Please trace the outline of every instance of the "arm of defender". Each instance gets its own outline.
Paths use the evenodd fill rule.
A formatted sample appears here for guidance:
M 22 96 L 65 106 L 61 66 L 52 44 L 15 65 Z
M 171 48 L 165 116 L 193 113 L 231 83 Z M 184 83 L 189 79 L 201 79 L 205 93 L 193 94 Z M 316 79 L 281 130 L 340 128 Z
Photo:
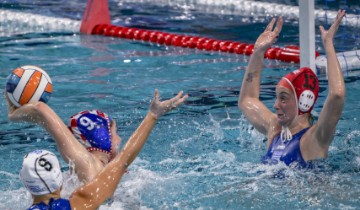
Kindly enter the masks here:
M 156 122 L 159 117 L 180 105 L 187 99 L 188 95 L 182 96 L 182 91 L 175 97 L 169 100 L 162 102 L 159 101 L 159 95 L 156 89 L 155 95 L 150 107 L 150 110 L 143 121 L 134 133 L 129 139 L 122 151 L 89 183 L 77 189 L 70 197 L 71 206 L 74 208 L 81 208 L 85 206 L 92 207 L 95 209 L 99 206 L 109 197 L 114 193 L 121 178 L 125 172 L 127 167 L 131 164 L 143 147 Z
M 138 138 L 133 138 L 127 142 L 124 148 L 111 162 L 106 165 L 104 169 L 89 182 L 85 185 L 77 189 L 69 198 L 72 208 L 77 209 L 81 209 L 85 206 L 90 207 L 94 207 L 88 209 L 96 209 L 107 199 L 115 192 L 117 186 L 125 172 L 127 168 L 139 153 L 145 143 L 147 138 L 156 122 L 156 118 L 149 112 L 138 129 Z

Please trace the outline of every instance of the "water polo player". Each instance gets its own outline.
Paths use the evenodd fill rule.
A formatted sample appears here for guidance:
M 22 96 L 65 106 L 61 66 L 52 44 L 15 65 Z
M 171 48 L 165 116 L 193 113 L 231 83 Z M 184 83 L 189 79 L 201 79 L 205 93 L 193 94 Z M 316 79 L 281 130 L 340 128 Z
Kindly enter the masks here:
M 76 138 L 86 149 L 92 157 L 94 163 L 95 164 L 91 166 L 96 173 L 87 172 L 81 175 L 78 173 L 81 180 L 90 180 L 97 174 L 96 171 L 100 171 L 105 165 L 111 161 L 118 151 L 119 147 L 121 143 L 121 138 L 117 133 L 117 129 L 116 122 L 105 113 L 98 110 L 86 110 L 78 113 L 70 117 L 69 126 L 68 126 L 70 130 Z
M 345 86 L 341 68 L 337 59 L 333 43 L 333 39 L 342 19 L 345 15 L 345 11 L 339 10 L 336 19 L 327 31 L 320 25 L 321 37 L 327 57 L 328 79 L 328 94 L 322 109 L 319 115 L 318 120 L 315 124 L 311 124 L 311 112 L 318 96 L 319 87 L 318 80 L 316 76 L 310 68 L 301 68 L 283 77 L 276 87 L 276 100 L 274 104 L 275 113 L 273 113 L 259 100 L 261 74 L 265 51 L 276 41 L 282 28 L 283 20 L 279 17 L 275 26 L 275 19 L 274 17 L 265 30 L 258 38 L 255 44 L 253 53 L 250 58 L 243 80 L 238 101 L 238 105 L 240 110 L 254 127 L 260 132 L 267 136 L 268 142 L 267 146 L 268 150 L 266 154 L 263 158 L 263 162 L 270 163 L 284 162 L 287 165 L 298 165 L 306 167 L 313 160 L 327 157 L 329 147 L 332 141 L 336 126 L 342 112 L 345 98 Z
M 114 193 L 121 178 L 125 172 L 127 167 L 131 164 L 141 150 L 147 139 L 157 119 L 162 115 L 181 104 L 187 97 L 180 98 L 178 94 L 177 98 L 162 102 L 158 101 L 158 97 L 155 97 L 152 104 L 149 113 L 137 130 L 137 132 L 126 144 L 119 154 L 114 157 L 113 161 L 105 166 L 98 174 L 94 176 L 94 179 L 77 188 L 69 197 L 69 199 L 63 199 L 60 194 L 63 186 L 63 179 L 60 165 L 56 156 L 51 152 L 44 150 L 36 150 L 29 153 L 24 157 L 23 163 L 20 172 L 20 178 L 27 190 L 31 193 L 33 200 L 31 207 L 27 210 L 44 209 L 60 210 L 83 209 L 98 209 L 100 205 Z M 39 102 L 35 106 L 45 103 Z M 25 105 L 26 109 L 32 106 Z
M 56 142 L 59 150 L 66 163 L 72 162 L 80 181 L 89 182 L 108 164 L 117 153 L 121 140 L 116 131 L 116 123 L 105 114 L 96 110 L 92 111 L 85 111 L 73 116 L 70 127 L 74 134 L 72 133 L 56 113 L 46 104 L 42 102 L 31 103 L 17 108 L 8 101 L 9 111 L 9 119 L 12 121 L 23 121 L 36 123 L 42 126 L 46 129 Z M 150 109 L 143 121 L 136 130 L 130 137 L 128 141 L 135 139 L 140 139 L 147 138 L 150 133 L 145 134 L 140 131 L 146 127 L 153 127 L 156 122 L 147 122 L 146 120 L 151 117 L 157 118 L 175 108 L 186 100 L 187 95 L 183 96 L 183 91 L 179 92 L 176 96 L 168 100 L 161 102 L 159 100 L 159 94 L 156 89 L 153 102 L 151 104 Z M 78 141 L 74 136 L 77 136 L 82 140 Z

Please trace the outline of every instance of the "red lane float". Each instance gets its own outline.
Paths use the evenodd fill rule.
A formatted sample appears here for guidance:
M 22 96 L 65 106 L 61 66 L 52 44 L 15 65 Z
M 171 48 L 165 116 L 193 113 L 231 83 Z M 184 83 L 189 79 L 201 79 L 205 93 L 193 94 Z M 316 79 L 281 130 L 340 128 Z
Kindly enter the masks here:
M 168 45 L 187 48 L 195 48 L 201 50 L 212 51 L 216 51 L 247 55 L 251 55 L 254 49 L 254 45 L 231 41 L 217 40 L 204 37 L 181 35 L 157 31 L 133 28 L 110 25 L 110 13 L 108 7 L 108 0 L 88 0 L 86 10 L 83 16 L 80 32 L 87 34 L 92 34 L 109 36 L 134 40 L 138 40 L 160 44 Z M 266 51 L 264 56 L 265 58 L 279 60 L 283 62 L 298 63 L 300 62 L 300 51 L 298 46 L 286 46 L 283 48 L 276 47 L 270 48 Z M 316 52 L 316 57 L 320 55 Z
M 252 55 L 254 48 L 254 44 L 248 44 L 231 41 L 217 40 L 204 37 L 181 35 L 158 31 L 147 30 L 143 29 L 124 27 L 107 24 L 98 24 L 92 29 L 91 34 L 109 36 L 142 41 L 179 47 L 190 48 L 196 48 L 200 50 L 213 51 L 219 51 L 223 52 L 247 55 Z M 291 45 L 283 48 L 274 47 L 270 48 L 266 51 L 264 56 L 265 58 L 278 60 L 283 62 L 294 63 L 300 63 L 300 50 L 298 46 Z M 316 57 L 320 55 L 316 52 Z

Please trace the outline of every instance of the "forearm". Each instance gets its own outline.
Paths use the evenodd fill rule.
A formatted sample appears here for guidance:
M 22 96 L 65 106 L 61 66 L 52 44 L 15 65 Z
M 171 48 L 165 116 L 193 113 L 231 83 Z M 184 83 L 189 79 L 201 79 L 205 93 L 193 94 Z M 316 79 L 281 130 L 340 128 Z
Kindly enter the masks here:
M 76 167 L 81 167 L 79 166 L 88 161 L 85 160 L 90 160 L 89 154 L 86 150 L 75 138 L 68 128 L 64 123 L 55 113 L 47 112 L 43 117 L 44 122 L 43 126 L 48 133 L 52 136 L 55 141 L 60 152 L 64 160 L 67 162 L 73 161 Z
M 144 145 L 151 132 L 153 128 L 156 123 L 157 119 L 155 115 L 149 111 L 146 116 L 142 122 L 136 130 L 131 136 L 124 147 L 123 150 L 127 155 L 126 156 L 127 162 L 126 160 L 127 165 L 130 165 L 137 156 L 140 151 Z
M 137 129 L 129 139 L 124 148 L 94 179 L 83 187 L 74 193 L 75 197 L 73 199 L 79 198 L 88 205 L 99 205 L 104 202 L 107 198 L 111 196 L 116 189 L 118 184 L 126 169 L 132 162 L 136 157 L 141 150 L 145 143 L 150 133 L 156 122 L 156 119 L 150 111 Z
M 328 93 L 330 97 L 333 96 L 337 98 L 336 100 L 339 100 L 339 98 L 343 98 L 345 95 L 345 85 L 342 70 L 338 61 L 333 43 L 333 42 L 334 41 L 330 40 L 323 44 L 325 45 L 324 46 L 327 58 L 327 65 L 328 83 L 329 89 Z
M 125 172 L 127 167 L 127 163 L 122 159 L 125 159 L 127 154 L 122 150 L 118 155 L 119 158 L 116 159 L 107 164 L 103 170 L 98 173 L 96 177 L 95 177 L 89 182 L 83 186 L 79 188 L 71 195 L 69 199 L 72 207 L 80 207 L 81 210 L 83 206 L 93 207 L 97 207 L 104 203 L 109 197 L 113 195 L 121 179 Z
M 250 58 L 249 63 L 246 69 L 246 70 L 242 84 L 239 97 L 239 105 L 243 103 L 245 99 L 249 97 L 252 98 L 259 98 L 260 90 L 261 72 L 264 59 L 264 52 L 260 50 L 254 50 L 254 51 Z
M 345 87 L 344 80 L 340 66 L 336 55 L 334 46 L 333 41 L 338 28 L 341 23 L 342 19 L 345 15 L 345 10 L 339 10 L 334 22 L 328 30 L 325 30 L 323 26 L 320 26 L 321 35 L 324 48 L 326 53 L 327 59 L 327 69 L 328 83 L 329 87 L 327 100 L 331 103 L 341 104 L 344 99 L 345 95 Z
M 65 162 L 73 161 L 77 171 L 84 171 L 84 169 L 89 168 L 89 164 L 92 164 L 89 154 L 86 150 L 75 138 L 61 119 L 50 107 L 43 103 L 37 103 L 33 108 L 37 110 L 34 117 L 37 119 L 34 123 L 41 125 L 52 137 L 55 141 L 60 152 Z

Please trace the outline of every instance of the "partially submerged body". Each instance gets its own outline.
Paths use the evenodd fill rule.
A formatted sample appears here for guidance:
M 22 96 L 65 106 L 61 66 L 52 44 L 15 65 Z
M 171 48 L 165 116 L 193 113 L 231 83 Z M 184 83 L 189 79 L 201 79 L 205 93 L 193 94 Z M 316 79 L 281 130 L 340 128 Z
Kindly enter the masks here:
M 345 85 L 341 69 L 337 59 L 333 43 L 333 39 L 342 19 L 345 15 L 345 11 L 340 10 L 332 26 L 327 30 L 320 26 L 321 35 L 326 54 L 328 58 L 328 94 L 322 109 L 319 115 L 318 120 L 314 125 L 310 123 L 311 114 L 310 113 L 316 101 L 318 92 L 318 82 L 315 74 L 307 68 L 302 68 L 290 73 L 282 78 L 276 87 L 276 100 L 274 104 L 275 114 L 259 100 L 261 72 L 265 52 L 277 39 L 281 30 L 283 22 L 282 17 L 278 19 L 275 27 L 275 17 L 269 24 L 265 30 L 256 41 L 253 54 L 252 54 L 245 74 L 240 92 L 238 103 L 239 109 L 256 129 L 267 137 L 268 159 L 278 160 L 281 161 L 285 160 L 288 152 L 298 154 L 297 147 L 300 151 L 301 158 L 290 158 L 294 161 L 283 161 L 288 165 L 295 161 L 306 162 L 321 158 L 327 158 L 329 147 L 332 141 L 335 130 L 343 109 L 345 98 Z M 278 142 L 273 145 L 274 139 L 278 140 L 279 138 L 284 142 L 291 140 L 300 138 L 299 145 L 291 149 L 283 149 L 288 146 Z M 299 138 L 299 132 L 303 132 Z

